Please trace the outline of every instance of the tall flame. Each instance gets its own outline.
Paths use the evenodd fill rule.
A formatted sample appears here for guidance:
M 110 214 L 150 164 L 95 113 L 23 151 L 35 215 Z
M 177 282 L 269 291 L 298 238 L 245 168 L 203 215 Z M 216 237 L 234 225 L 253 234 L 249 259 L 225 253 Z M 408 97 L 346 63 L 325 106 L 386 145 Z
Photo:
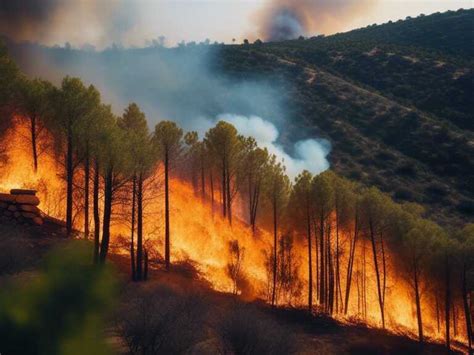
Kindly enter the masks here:
M 243 250 L 241 264 L 242 273 L 245 283 L 239 283 L 239 293 L 247 298 L 266 298 L 269 281 L 266 255 L 271 251 L 273 237 L 269 231 L 259 230 L 254 234 L 248 225 L 237 218 L 231 224 L 221 216 L 219 208 L 212 209 L 210 202 L 195 195 L 191 184 L 178 178 L 173 178 L 170 185 L 171 203 L 171 248 L 172 262 L 191 260 L 217 291 L 232 292 L 235 286 L 227 268 L 232 258 L 230 243 L 236 239 Z M 45 133 L 40 138 L 38 144 L 41 149 L 39 169 L 34 173 L 27 121 L 17 117 L 15 126 L 8 131 L 6 136 L 8 162 L 4 165 L 0 181 L 0 192 L 6 192 L 12 188 L 35 188 L 41 203 L 39 207 L 44 213 L 60 219 L 64 218 L 65 190 L 61 162 L 53 152 L 51 135 Z M 357 244 L 349 306 L 347 316 L 340 309 L 335 316 L 342 321 L 357 320 L 372 326 L 381 326 L 376 279 L 371 248 L 368 241 L 361 238 Z M 386 290 L 385 299 L 386 327 L 390 330 L 415 337 L 417 330 L 417 321 L 413 290 L 409 282 L 397 268 L 394 254 L 386 249 Z M 159 251 L 163 250 L 163 215 L 164 203 L 160 190 L 152 189 L 146 198 L 144 222 L 145 226 L 144 235 L 147 243 Z M 422 294 L 422 308 L 424 332 L 429 338 L 441 340 L 444 335 L 441 316 L 437 311 L 433 287 L 426 282 L 421 284 Z M 298 276 L 302 283 L 302 288 L 292 301 L 292 305 L 303 306 L 307 303 L 308 282 L 308 260 L 306 240 L 302 236 L 297 238 L 293 250 L 296 259 Z M 339 231 L 340 289 L 336 291 L 339 305 L 341 305 L 346 287 L 346 274 L 350 245 L 351 231 Z M 121 236 L 129 237 L 130 229 L 123 216 L 128 213 L 129 204 L 119 201 L 118 206 L 114 206 L 115 216 L 112 228 L 113 242 L 119 242 Z M 465 343 L 467 338 L 464 328 L 464 316 L 460 304 L 454 303 L 457 321 L 455 339 Z M 83 218 L 80 211 L 75 218 L 75 228 L 81 229 Z M 336 251 L 336 232 L 334 227 L 331 237 L 332 253 Z M 155 178 L 160 181 L 162 175 L 159 166 Z M 78 179 L 83 178 L 79 168 L 77 172 Z M 316 302 L 316 279 L 313 287 Z M 313 247 L 313 261 L 316 260 L 316 253 Z M 313 262 L 313 275 L 317 274 Z M 284 304 L 284 297 L 278 303 Z

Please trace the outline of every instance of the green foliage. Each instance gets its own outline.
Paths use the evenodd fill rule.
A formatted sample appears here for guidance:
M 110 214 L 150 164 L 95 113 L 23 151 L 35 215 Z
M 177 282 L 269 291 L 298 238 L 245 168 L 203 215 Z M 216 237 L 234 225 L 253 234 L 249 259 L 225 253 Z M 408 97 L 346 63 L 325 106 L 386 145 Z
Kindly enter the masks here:
M 8 287 L 1 292 L 0 299 L 0 352 L 7 354 L 86 354 L 106 354 L 110 352 L 104 340 L 103 327 L 103 317 L 111 307 L 115 291 L 115 281 L 110 270 L 104 267 L 100 268 L 95 267 L 90 263 L 91 257 L 90 248 L 79 243 L 73 243 L 67 247 L 57 250 L 49 256 L 39 274 L 25 283 Z
M 153 140 L 156 148 L 155 148 L 161 159 L 164 160 L 167 156 L 170 161 L 178 157 L 182 152 L 182 146 L 183 130 L 177 126 L 176 122 L 170 121 L 161 121 L 156 125 Z
M 123 130 L 124 136 L 124 142 L 127 146 L 130 156 L 131 168 L 133 172 L 137 172 L 143 175 L 149 174 L 151 171 L 157 158 L 153 148 L 145 114 L 141 112 L 137 104 L 131 103 L 126 109 L 123 115 L 118 120 L 118 126 Z
M 205 140 L 207 146 L 210 152 L 220 164 L 225 164 L 226 159 L 229 164 L 233 164 L 233 159 L 237 156 L 240 151 L 240 144 L 241 142 L 238 137 L 238 133 L 234 126 L 224 121 L 220 121 L 206 133 Z

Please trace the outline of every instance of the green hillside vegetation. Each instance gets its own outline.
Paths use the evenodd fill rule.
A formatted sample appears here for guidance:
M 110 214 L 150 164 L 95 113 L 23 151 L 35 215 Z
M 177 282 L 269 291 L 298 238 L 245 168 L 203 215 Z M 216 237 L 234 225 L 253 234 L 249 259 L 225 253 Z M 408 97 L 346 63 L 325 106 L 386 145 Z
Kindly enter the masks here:
M 289 139 L 303 135 L 312 136 L 322 135 L 328 137 L 334 146 L 330 156 L 332 168 L 343 175 L 380 188 L 398 200 L 417 202 L 426 206 L 430 216 L 440 222 L 454 225 L 470 219 L 474 213 L 474 152 L 473 115 L 474 69 L 472 57 L 474 10 L 460 10 L 366 28 L 332 36 L 273 43 L 223 47 L 216 67 L 223 72 L 236 77 L 246 76 L 271 78 L 285 87 L 285 98 L 292 121 L 286 130 Z

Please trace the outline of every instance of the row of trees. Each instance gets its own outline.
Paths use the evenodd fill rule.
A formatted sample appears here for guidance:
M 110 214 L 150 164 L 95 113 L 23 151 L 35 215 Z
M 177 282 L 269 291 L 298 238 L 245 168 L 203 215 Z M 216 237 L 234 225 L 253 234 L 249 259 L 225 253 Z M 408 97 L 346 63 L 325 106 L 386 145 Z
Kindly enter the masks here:
M 446 231 L 434 223 L 423 218 L 422 207 L 412 204 L 397 204 L 379 190 L 364 188 L 329 171 L 315 176 L 304 170 L 292 184 L 286 174 L 284 165 L 266 150 L 259 147 L 253 138 L 241 136 L 231 124 L 221 121 L 208 131 L 201 141 L 196 132 L 185 132 L 172 121 L 160 121 L 150 133 L 145 115 L 136 104 L 130 104 L 118 118 L 108 105 L 102 104 L 99 92 L 92 86 L 85 86 L 79 79 L 66 77 L 58 88 L 45 81 L 25 79 L 4 54 L 0 66 L 3 84 L 0 89 L 0 103 L 2 110 L 2 126 L 9 127 L 12 114 L 20 115 L 29 125 L 32 163 L 34 171 L 39 168 L 41 151 L 37 145 L 38 137 L 46 133 L 52 137 L 55 155 L 63 169 L 66 191 L 65 216 L 67 233 L 71 236 L 74 228 L 83 230 L 85 238 L 94 237 L 94 262 L 104 263 L 109 251 L 111 219 L 117 202 L 130 201 L 131 208 L 127 217 L 130 222 L 130 254 L 132 280 L 146 280 L 148 271 L 148 252 L 144 245 L 144 195 L 155 194 L 157 174 L 163 174 L 164 206 L 164 262 L 166 269 L 170 268 L 171 233 L 169 211 L 173 201 L 168 189 L 172 175 L 191 181 L 197 195 L 209 203 L 212 213 L 219 213 L 232 225 L 235 200 L 244 201 L 247 216 L 238 216 L 247 221 L 252 231 L 264 228 L 272 231 L 272 249 L 267 262 L 271 277 L 269 301 L 276 306 L 281 289 L 294 290 L 295 270 L 293 252 L 293 234 L 304 236 L 308 258 L 308 308 L 313 311 L 315 301 L 319 309 L 329 314 L 338 313 L 347 314 L 353 292 L 354 269 L 361 255 L 360 244 L 368 242 L 375 275 L 377 297 L 382 327 L 386 325 L 386 309 L 387 279 L 391 271 L 388 266 L 388 254 L 412 287 L 420 341 L 424 340 L 422 303 L 431 305 L 434 294 L 439 325 L 440 303 L 444 300 L 446 344 L 449 348 L 453 304 L 462 300 L 467 334 L 473 334 L 468 301 L 473 281 L 474 227 L 470 225 L 459 231 Z M 243 250 L 235 243 L 230 248 L 235 258 L 227 271 L 236 281 L 242 266 Z M 76 214 L 83 215 L 83 227 L 73 223 Z M 235 281 L 234 293 L 238 286 Z

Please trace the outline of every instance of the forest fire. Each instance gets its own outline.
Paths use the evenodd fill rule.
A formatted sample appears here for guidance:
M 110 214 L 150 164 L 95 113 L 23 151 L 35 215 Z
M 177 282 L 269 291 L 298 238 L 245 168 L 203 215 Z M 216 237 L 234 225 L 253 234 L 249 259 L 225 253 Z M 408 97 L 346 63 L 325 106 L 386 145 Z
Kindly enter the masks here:
M 230 224 L 228 215 L 222 215 L 224 193 L 217 174 L 211 169 L 197 173 L 197 183 L 193 179 L 191 170 L 176 166 L 169 181 L 169 207 L 171 263 L 191 261 L 216 290 L 235 293 L 246 299 L 260 298 L 280 306 L 307 307 L 309 291 L 313 310 L 325 312 L 344 322 L 361 322 L 374 327 L 384 327 L 395 332 L 418 337 L 421 314 L 423 337 L 443 341 L 445 336 L 444 293 L 440 291 L 440 284 L 426 272 L 416 271 L 401 260 L 396 246 L 384 240 L 385 227 L 372 231 L 377 226 L 363 227 L 358 213 L 353 217 L 350 213 L 331 208 L 325 212 L 324 223 L 317 219 L 324 214 L 314 205 L 315 218 L 309 218 L 307 231 L 301 232 L 289 216 L 281 214 L 281 226 L 277 231 L 277 286 L 273 291 L 274 237 L 272 213 L 257 213 L 259 221 L 254 232 L 251 224 L 246 222 L 247 197 L 243 190 L 232 196 L 234 216 Z M 66 218 L 66 188 L 64 166 L 58 144 L 44 127 L 36 138 L 38 167 L 35 173 L 31 144 L 31 131 L 28 118 L 16 117 L 5 138 L 7 158 L 0 181 L 0 193 L 15 188 L 35 189 L 41 202 L 39 208 L 46 214 L 62 220 Z M 163 164 L 158 164 L 143 182 L 142 210 L 143 246 L 151 265 L 160 265 L 164 259 L 165 208 L 164 199 L 165 173 Z M 116 197 L 112 205 L 111 246 L 124 255 L 130 255 L 130 234 L 136 229 L 135 196 L 130 194 L 136 187 L 130 178 L 122 181 L 116 191 Z M 77 164 L 74 176 L 73 228 L 84 233 L 84 164 Z M 452 337 L 463 344 L 467 341 L 462 296 L 453 288 L 449 309 Z M 105 180 L 100 178 L 98 189 L 100 215 L 104 214 Z M 309 264 L 311 268 L 312 288 L 308 287 Z M 308 255 L 308 231 L 312 245 Z M 421 298 L 417 315 L 416 297 Z M 90 214 L 88 224 L 92 225 L 93 218 Z M 415 271 L 415 286 L 411 277 Z M 271 201 L 262 202 L 266 208 Z M 363 208 L 363 199 L 357 207 Z

